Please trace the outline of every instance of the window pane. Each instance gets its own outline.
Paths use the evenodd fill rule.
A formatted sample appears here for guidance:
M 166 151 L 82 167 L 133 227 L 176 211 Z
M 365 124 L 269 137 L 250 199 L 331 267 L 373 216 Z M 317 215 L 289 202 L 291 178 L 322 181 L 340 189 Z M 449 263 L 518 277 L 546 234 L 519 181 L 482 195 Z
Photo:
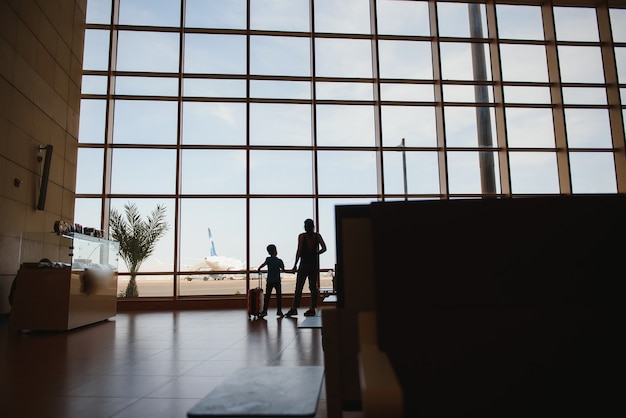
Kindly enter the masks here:
M 512 148 L 519 148 L 524 147 L 529 148 L 551 148 L 555 146 L 553 122 L 551 109 L 511 108 L 506 108 L 507 138 L 508 146 Z
M 556 153 L 536 152 L 509 152 L 509 164 L 511 179 L 512 194 L 530 194 L 559 193 L 559 186 Z
M 273 242 L 277 247 L 278 257 L 282 259 L 287 269 L 291 269 L 294 265 L 297 240 L 297 235 L 303 231 L 303 222 L 305 218 L 314 218 L 314 199 L 273 199 L 251 199 L 251 251 L 251 265 L 253 270 L 267 258 L 266 245 Z M 334 229 L 329 222 L 322 222 L 315 227 L 325 240 L 328 250 L 320 256 L 320 269 L 333 268 L 335 264 L 333 238 Z M 281 274 L 283 294 L 294 293 L 296 277 L 294 273 L 286 272 Z M 325 272 L 320 272 L 320 287 L 332 287 L 332 275 Z M 303 294 L 307 294 L 309 290 L 307 285 L 303 290 Z M 276 207 L 283 208 L 277 212 Z
M 309 146 L 312 144 L 311 137 L 311 108 L 309 105 L 289 104 L 257 104 L 255 103 L 250 105 L 250 141 L 251 145 L 300 145 Z
M 309 0 L 255 0 L 250 2 L 251 10 L 250 8 L 251 30 L 261 29 L 287 31 L 309 31 L 310 22 L 309 11 Z
M 604 109 L 565 109 L 565 114 L 568 146 L 571 148 L 612 148 L 611 131 L 608 110 Z
M 544 40 L 542 15 L 540 6 L 524 6 L 497 4 L 496 7 L 499 37 L 504 39 Z
M 491 86 L 475 85 L 477 86 L 469 85 L 443 85 L 443 95 L 444 101 L 449 102 L 485 103 L 494 103 L 493 94 L 493 89 Z
M 439 183 L 438 158 L 437 152 L 405 151 L 404 154 L 406 162 L 406 183 L 408 194 L 440 194 Z M 384 161 L 384 172 L 385 194 L 404 194 L 404 168 L 402 147 L 398 147 L 397 151 L 385 151 L 383 155 Z
M 314 219 L 314 202 L 312 198 L 292 198 L 288 199 L 280 198 L 255 198 L 250 201 L 251 248 L 250 249 L 251 260 L 250 264 L 255 267 L 261 264 L 268 255 L 265 247 L 271 243 L 277 245 L 278 257 L 282 259 L 287 269 L 291 269 L 294 265 L 298 236 L 303 231 L 303 221 L 308 218 Z M 332 239 L 330 234 L 332 233 L 327 226 L 321 229 L 317 224 L 316 228 L 322 235 L 327 245 Z M 292 293 L 295 288 L 295 275 L 282 275 L 283 281 L 286 277 L 292 287 Z M 329 229 L 328 235 L 324 232 Z M 309 286 L 304 286 L 307 291 Z M 285 286 L 282 291 L 285 293 Z
M 377 194 L 376 166 L 376 153 L 369 151 L 320 151 L 318 154 L 318 173 L 319 181 L 318 183 L 319 193 L 324 194 Z
M 381 110 L 383 130 L 383 146 L 395 146 L 401 143 L 402 138 L 405 138 L 405 145 L 413 147 L 435 147 L 437 143 L 436 130 L 436 120 L 434 107 L 392 106 L 383 106 Z
M 205 103 L 185 102 L 183 105 L 183 124 L 182 143 L 188 145 L 192 144 L 229 145 L 240 145 L 246 143 L 246 108 L 244 103 Z
M 173 294 L 173 279 L 171 275 L 166 275 L 154 274 L 152 275 L 141 275 L 136 277 L 136 283 L 138 291 L 138 297 L 171 297 Z M 118 298 L 124 298 L 130 277 L 129 275 L 120 274 L 118 277 Z M 125 266 L 124 261 L 119 262 L 120 267 Z
M 123 143 L 158 144 L 173 144 L 177 143 L 177 103 L 173 101 L 169 102 L 162 101 L 124 100 L 116 100 L 115 105 L 114 142 L 118 144 Z
M 310 82 L 286 81 L 250 80 L 250 96 L 253 98 L 269 98 L 292 99 L 310 99 L 311 93 Z
M 351 33 L 366 34 L 371 33 L 370 27 L 369 0 L 343 0 L 339 2 L 335 0 L 315 0 L 315 31 L 320 32 Z
M 76 181 L 76 193 L 90 193 L 88 194 L 102 193 L 103 189 L 102 188 L 103 176 L 104 152 L 102 148 L 79 148 L 78 151 Z
M 182 193 L 187 194 L 244 194 L 246 190 L 246 155 L 244 150 L 194 150 L 182 150 Z
M 595 42 L 599 41 L 599 36 L 595 9 L 591 8 L 561 7 L 553 7 L 556 35 L 557 40 L 562 41 L 588 41 Z
M 258 194 L 308 194 L 312 193 L 313 178 L 312 177 L 312 153 L 309 151 L 272 151 L 260 150 L 250 152 L 250 183 L 251 193 Z
M 219 270 L 242 270 L 246 264 L 246 223 L 241 221 L 245 216 L 245 199 L 216 199 L 181 199 L 180 208 L 180 253 L 179 270 L 184 271 L 199 271 L 198 275 L 188 276 L 179 276 L 179 294 L 183 296 L 196 295 L 235 294 L 245 294 L 246 284 L 244 274 L 212 275 L 204 271 Z M 203 276 L 211 277 L 211 280 L 204 282 Z M 212 280 L 214 279 L 224 278 L 224 280 Z
M 341 77 L 372 77 L 371 52 L 371 44 L 369 40 L 331 39 L 316 39 L 315 43 L 316 49 L 316 76 Z
M 382 100 L 391 101 L 395 101 L 430 102 L 434 101 L 434 92 L 432 84 L 400 84 L 382 83 L 380 86 Z
M 318 100 L 373 100 L 373 92 L 374 88 L 371 83 L 351 83 L 329 82 L 316 82 L 316 95 Z
M 109 43 L 110 31 L 102 30 L 86 29 L 85 32 L 83 66 L 83 70 L 108 70 L 109 54 Z
M 607 105 L 607 99 L 606 90 L 603 88 L 575 87 L 562 87 L 563 98 L 564 104 L 588 104 Z
M 111 19 L 111 1 L 107 0 L 102 0 L 98 1 L 94 0 L 87 1 L 86 19 L 86 23 L 91 24 L 109 24 Z
M 508 103 L 523 103 L 546 104 L 551 103 L 551 93 L 549 87 L 514 86 L 504 86 L 504 100 Z
M 199 79 L 185 78 L 183 81 L 183 95 L 186 97 L 235 97 L 242 98 L 246 96 L 246 84 L 245 80 L 205 79 Z
M 438 2 L 437 6 L 439 33 L 440 36 L 451 37 L 485 37 L 487 33 L 485 9 L 484 5 Z M 475 17 L 480 24 L 476 33 L 470 35 L 470 9 L 472 14 L 472 21 Z
M 430 28 L 428 8 L 428 3 L 425 1 L 377 1 L 377 21 L 379 34 L 404 35 L 411 35 L 430 36 Z
M 178 26 L 180 22 L 180 0 L 120 0 L 119 15 L 119 24 L 126 25 L 168 26 Z
M 117 65 L 117 70 L 122 71 L 145 71 L 178 72 L 179 60 L 179 35 L 175 33 L 143 32 L 119 31 Z
M 185 13 L 186 11 L 185 21 L 186 27 L 209 28 L 246 29 L 246 16 L 247 0 L 186 0 Z
M 463 107 L 451 107 L 449 106 L 444 108 L 444 115 L 446 123 L 446 144 L 450 147 L 468 147 L 487 146 L 493 146 L 494 141 L 492 136 L 495 131 L 495 117 L 493 109 L 485 108 Z M 485 137 L 481 138 L 478 137 L 478 124 L 477 119 L 479 117 L 487 123 L 487 129 L 484 133 Z
M 318 232 L 323 235 L 328 248 L 328 250 L 320 256 L 320 265 L 322 269 L 327 268 L 335 269 L 336 265 L 336 256 L 337 252 L 336 248 L 335 235 L 336 227 L 335 219 L 336 213 L 335 208 L 339 205 L 367 205 L 375 199 L 355 197 L 343 196 L 339 198 L 326 198 L 322 197 L 318 199 L 319 205 L 319 213 Z M 332 278 L 321 274 L 320 280 L 322 284 L 326 281 L 330 285 L 326 287 L 332 287 Z
M 450 194 L 481 194 L 481 188 L 480 165 L 478 152 L 469 152 L 465 151 L 461 152 L 453 151 L 447 153 L 448 171 L 448 185 Z
M 101 229 L 102 215 L 102 198 L 77 198 L 75 200 L 74 219 L 75 223 L 78 223 L 84 227 L 92 227 L 96 229 Z M 108 228 L 104 228 L 106 232 Z
M 117 76 L 115 86 L 116 94 L 127 95 L 138 95 L 167 96 L 178 97 L 178 78 L 140 77 L 131 77 Z
M 617 193 L 615 166 L 614 158 L 612 152 L 593 153 L 578 152 L 574 153 L 570 153 L 570 167 L 573 193 Z
M 82 79 L 81 92 L 83 94 L 107 94 L 107 77 L 103 76 L 97 76 L 83 75 Z
M 221 74 L 245 74 L 246 70 L 246 37 L 238 35 L 185 34 L 184 62 L 184 69 L 186 73 Z
M 136 282 L 139 297 L 172 297 L 173 293 L 173 279 L 172 275 L 152 274 L 154 275 L 141 275 L 136 277 Z M 120 274 L 118 278 L 118 298 L 124 298 L 127 286 L 128 286 L 130 276 Z M 121 261 L 120 262 L 120 266 L 126 265 Z M 164 268 L 165 271 L 170 269 Z
M 175 192 L 176 174 L 176 150 L 144 149 L 113 149 L 112 154 L 111 193 L 128 194 L 162 194 Z
M 323 146 L 371 146 L 375 145 L 374 121 L 374 108 L 371 106 L 329 105 L 317 105 L 317 144 Z
M 170 199 L 148 199 L 135 198 L 131 199 L 111 199 L 111 207 L 124 214 L 124 204 L 133 203 L 137 206 L 142 220 L 146 222 L 148 217 L 158 204 L 165 207 L 165 218 L 169 228 L 163 237 L 156 241 L 153 253 L 145 259 L 139 268 L 139 272 L 148 272 L 169 271 L 173 270 L 174 238 L 174 201 Z M 137 276 L 136 280 L 138 289 L 139 297 L 160 296 L 173 296 L 173 283 L 172 276 L 148 275 L 146 276 Z M 126 289 L 129 277 L 124 275 L 118 278 L 118 295 Z M 119 273 L 125 273 L 129 271 L 126 263 L 121 256 L 118 267 Z
M 613 40 L 615 42 L 626 42 L 626 9 L 619 9 L 615 8 L 609 10 L 610 14 L 611 25 Z
M 81 102 L 79 129 L 79 142 L 84 143 L 104 143 L 105 136 L 106 112 L 106 100 L 83 99 Z
M 251 73 L 265 75 L 304 76 L 310 75 L 310 39 L 306 38 L 294 38 L 271 36 L 252 36 L 250 41 L 251 43 Z
M 618 79 L 620 84 L 626 84 L 626 47 L 615 47 L 615 55 L 617 70 Z M 623 101 L 624 95 L 622 95 L 622 103 Z
M 600 47 L 574 46 L 562 46 L 558 46 L 559 63 L 562 82 L 579 82 L 604 83 L 604 78 L 603 65 Z
M 487 80 L 491 80 L 491 76 L 490 69 L 488 65 L 482 68 L 478 67 L 474 68 L 474 62 L 472 58 L 472 44 L 468 43 L 442 43 L 440 47 L 441 56 L 442 78 L 445 80 L 475 80 L 474 70 L 484 71 Z M 474 44 L 480 51 L 484 52 L 485 62 L 489 62 L 489 53 L 487 45 Z
M 503 81 L 520 81 L 543 82 L 548 82 L 548 74 L 545 47 L 538 45 L 516 45 L 500 44 L 501 61 Z
M 415 79 L 433 79 L 431 52 L 431 46 L 430 42 L 403 41 L 396 41 L 380 40 L 379 45 L 380 73 L 381 78 Z

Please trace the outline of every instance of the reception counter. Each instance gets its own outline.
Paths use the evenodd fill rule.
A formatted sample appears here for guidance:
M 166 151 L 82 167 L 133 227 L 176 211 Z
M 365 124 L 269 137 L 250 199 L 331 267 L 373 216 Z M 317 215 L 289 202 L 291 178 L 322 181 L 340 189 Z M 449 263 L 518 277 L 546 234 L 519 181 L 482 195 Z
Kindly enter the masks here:
M 60 331 L 72 329 L 105 320 L 116 315 L 117 303 L 117 271 L 95 269 L 73 270 L 70 266 L 41 268 L 38 263 L 23 263 L 20 268 L 16 277 L 14 298 L 11 314 L 11 329 L 16 332 L 40 330 Z

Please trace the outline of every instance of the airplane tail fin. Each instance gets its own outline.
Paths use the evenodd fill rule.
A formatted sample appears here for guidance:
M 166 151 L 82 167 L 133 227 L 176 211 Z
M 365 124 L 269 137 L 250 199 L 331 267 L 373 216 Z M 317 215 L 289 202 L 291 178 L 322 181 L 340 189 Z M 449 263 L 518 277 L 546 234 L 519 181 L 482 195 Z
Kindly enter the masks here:
M 215 248 L 214 242 L 211 230 L 212 229 L 208 228 L 208 233 L 210 244 L 210 256 L 217 256 L 217 254 Z

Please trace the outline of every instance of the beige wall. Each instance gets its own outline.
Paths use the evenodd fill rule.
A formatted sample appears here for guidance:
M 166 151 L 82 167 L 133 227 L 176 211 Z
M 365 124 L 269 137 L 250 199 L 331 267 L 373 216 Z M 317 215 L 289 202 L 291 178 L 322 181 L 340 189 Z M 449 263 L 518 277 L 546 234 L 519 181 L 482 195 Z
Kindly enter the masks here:
M 81 79 L 86 0 L 0 0 L 0 313 L 8 313 L 10 309 L 7 299 L 11 283 L 19 267 L 19 237 L 22 232 L 53 232 L 54 221 L 61 219 L 73 221 Z M 39 147 L 52 144 L 54 148 L 51 165 L 45 209 L 41 211 L 36 209 L 43 163 L 38 162 L 37 156 L 45 157 L 45 151 L 39 151 Z M 19 188 L 15 184 L 16 178 L 20 183 Z

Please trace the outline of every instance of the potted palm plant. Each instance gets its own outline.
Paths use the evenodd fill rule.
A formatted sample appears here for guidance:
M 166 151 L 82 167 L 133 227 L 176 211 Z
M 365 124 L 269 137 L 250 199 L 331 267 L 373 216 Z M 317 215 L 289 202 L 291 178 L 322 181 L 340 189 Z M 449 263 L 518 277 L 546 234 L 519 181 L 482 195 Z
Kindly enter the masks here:
M 139 296 L 136 280 L 136 275 L 143 261 L 153 253 L 156 243 L 167 231 L 169 227 L 165 220 L 166 207 L 158 205 L 147 218 L 143 220 L 136 205 L 130 202 L 124 205 L 124 215 L 115 209 L 111 209 L 109 222 L 111 234 L 111 238 L 119 243 L 119 253 L 129 269 L 130 279 L 125 291 L 119 296 L 129 298 Z

